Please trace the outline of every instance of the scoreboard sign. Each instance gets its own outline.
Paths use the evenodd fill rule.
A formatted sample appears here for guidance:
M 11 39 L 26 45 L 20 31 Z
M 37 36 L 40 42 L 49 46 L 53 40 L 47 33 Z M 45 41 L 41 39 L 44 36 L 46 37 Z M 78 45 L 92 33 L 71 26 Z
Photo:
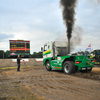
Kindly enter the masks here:
M 20 40 L 9 40 L 10 44 L 10 55 L 30 55 L 30 41 Z

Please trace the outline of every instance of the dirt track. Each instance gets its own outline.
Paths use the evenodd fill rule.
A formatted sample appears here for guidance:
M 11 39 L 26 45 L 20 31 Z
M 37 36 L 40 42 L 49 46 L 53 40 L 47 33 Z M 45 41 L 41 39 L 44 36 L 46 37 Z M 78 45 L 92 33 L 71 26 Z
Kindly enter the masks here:
M 36 95 L 36 96 L 40 97 L 40 99 L 53 100 L 100 100 L 100 68 L 93 68 L 92 72 L 90 73 L 81 73 L 79 72 L 75 74 L 71 75 L 65 75 L 63 72 L 59 71 L 52 71 L 48 72 L 44 67 L 33 67 L 29 68 L 21 68 L 21 71 L 19 72 L 16 71 L 16 69 L 8 70 L 0 70 L 0 98 L 3 98 L 1 100 L 5 100 L 9 97 L 12 98 L 16 98 L 20 100 L 33 100 L 31 97 Z M 25 97 L 27 94 L 27 99 Z M 34 100 L 38 100 L 38 99 L 34 99 Z

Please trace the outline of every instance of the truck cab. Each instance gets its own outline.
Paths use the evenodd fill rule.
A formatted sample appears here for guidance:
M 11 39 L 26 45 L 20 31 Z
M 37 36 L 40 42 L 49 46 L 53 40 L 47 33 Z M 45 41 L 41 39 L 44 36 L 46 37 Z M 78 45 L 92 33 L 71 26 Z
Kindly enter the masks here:
M 59 70 L 63 70 L 65 74 L 69 74 L 74 73 L 78 70 L 83 71 L 89 71 L 89 73 L 92 69 L 95 61 L 92 59 L 91 60 L 86 57 L 87 56 L 72 55 L 68 54 L 68 44 L 67 42 L 59 41 L 55 41 L 53 42 L 49 42 L 43 45 L 45 46 L 41 48 L 41 49 L 43 53 L 43 64 L 49 72 L 50 70 L 54 69 Z
M 48 42 L 48 43 L 44 45 L 43 54 L 43 59 L 47 58 L 48 57 L 62 56 L 69 54 L 67 52 L 67 44 L 68 46 L 67 42 L 55 41 L 53 42 Z

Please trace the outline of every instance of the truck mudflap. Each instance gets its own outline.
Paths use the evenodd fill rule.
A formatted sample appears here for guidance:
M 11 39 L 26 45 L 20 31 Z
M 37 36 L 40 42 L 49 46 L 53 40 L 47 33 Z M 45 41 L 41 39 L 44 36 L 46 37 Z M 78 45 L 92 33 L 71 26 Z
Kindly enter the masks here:
M 95 64 L 95 61 L 93 59 L 92 61 L 88 59 L 84 59 L 80 61 L 75 60 L 75 66 L 78 66 L 78 70 L 88 70 L 92 69 L 94 64 Z

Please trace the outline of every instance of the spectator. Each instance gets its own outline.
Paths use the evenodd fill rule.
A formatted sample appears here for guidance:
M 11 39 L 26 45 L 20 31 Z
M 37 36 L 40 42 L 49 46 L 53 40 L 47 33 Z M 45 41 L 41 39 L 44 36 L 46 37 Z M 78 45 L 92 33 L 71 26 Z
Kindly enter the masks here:
M 18 68 L 17 66 L 17 71 L 20 71 L 20 59 L 21 61 L 20 56 L 19 54 L 17 58 L 17 62 Z

